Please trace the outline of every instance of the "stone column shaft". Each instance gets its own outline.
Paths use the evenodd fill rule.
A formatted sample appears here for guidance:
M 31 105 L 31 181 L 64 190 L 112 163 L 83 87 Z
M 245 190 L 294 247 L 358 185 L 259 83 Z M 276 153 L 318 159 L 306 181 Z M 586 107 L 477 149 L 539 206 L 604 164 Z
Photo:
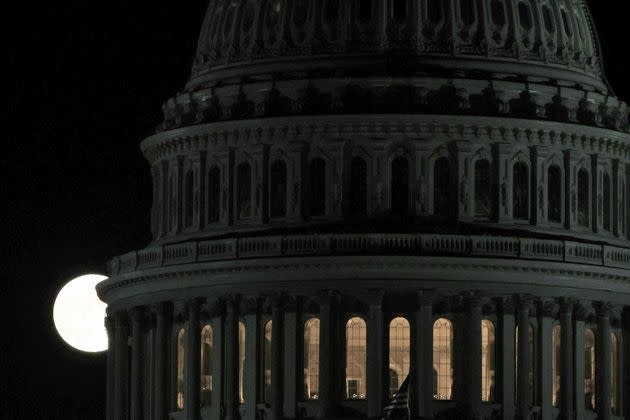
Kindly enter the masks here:
M 224 343 L 224 319 L 222 311 L 222 307 L 220 307 L 218 313 L 212 318 L 213 334 L 212 386 L 211 407 L 211 418 L 217 419 L 222 418 L 224 389 L 223 385 L 225 382 Z
M 132 342 L 131 349 L 132 353 L 131 368 L 131 420 L 139 420 L 143 418 L 142 373 L 142 342 L 143 336 L 142 319 L 143 313 L 140 308 L 134 308 L 131 313 L 132 315 Z
M 188 325 L 186 337 L 185 366 L 185 388 L 184 396 L 185 400 L 184 407 L 185 416 L 187 420 L 198 420 L 200 411 L 200 371 L 200 350 L 201 346 L 200 339 L 200 303 L 196 300 L 192 300 L 187 303 L 188 315 Z
M 382 415 L 383 410 L 384 388 L 384 358 L 383 354 L 384 336 L 384 322 L 382 308 L 380 302 L 369 305 L 369 321 L 367 339 L 367 367 L 368 365 L 367 376 L 368 418 L 376 418 Z
M 114 412 L 114 418 L 117 420 L 127 420 L 129 417 L 129 387 L 128 354 L 128 340 L 129 330 L 127 317 L 126 313 L 120 312 L 116 314 L 115 339 L 115 369 L 114 392 L 115 390 L 114 403 L 115 407 Z
M 237 408 L 239 403 L 238 394 L 238 354 L 239 350 L 238 345 L 238 313 L 237 315 L 238 302 L 234 300 L 228 300 L 226 303 L 226 316 L 225 339 L 226 343 L 225 352 L 225 420 L 233 420 L 237 419 Z
M 335 296 L 324 296 L 320 305 L 320 321 L 321 325 L 320 348 L 320 418 L 327 419 L 334 417 L 334 413 L 336 406 L 338 386 L 337 385 L 337 376 L 335 375 L 337 364 L 334 359 L 336 357 L 335 344 L 337 334 Z
M 154 376 L 155 380 L 154 397 L 154 410 L 153 415 L 156 420 L 166 420 L 167 408 L 165 402 L 168 401 L 167 394 L 167 363 L 169 351 L 168 339 L 171 323 L 172 312 L 168 313 L 170 308 L 166 303 L 157 304 L 156 311 L 156 325 L 155 348 L 155 369 Z
M 586 328 L 584 320 L 576 318 L 574 322 L 575 339 L 574 342 L 574 356 L 573 360 L 574 366 L 574 378 L 575 376 L 574 389 L 575 393 L 574 406 L 575 418 L 579 420 L 584 419 L 585 409 L 585 398 L 584 391 L 585 387 L 584 383 L 585 379 L 585 332 Z
M 598 416 L 598 420 L 611 420 L 611 360 L 610 319 L 608 313 L 600 312 L 598 315 L 598 322 L 596 346 L 596 409 Z
M 573 349 L 574 345 L 573 334 L 573 328 L 572 305 L 566 303 L 562 303 L 560 312 L 561 334 L 561 354 L 562 356 L 560 362 L 561 376 L 560 393 L 561 391 L 560 406 L 563 420 L 569 420 L 574 418 L 574 370 Z
M 502 300 L 502 305 L 499 325 L 500 325 L 499 345 L 497 354 L 500 358 L 500 364 L 497 371 L 500 372 L 500 382 L 502 409 L 502 419 L 513 419 L 515 415 L 514 407 L 515 407 L 514 395 L 515 385 L 515 323 L 514 308 L 512 298 Z
M 284 417 L 290 419 L 295 419 L 297 416 L 297 409 L 298 393 L 301 388 L 300 381 L 303 381 L 303 373 L 298 370 L 298 360 L 303 354 L 298 349 L 302 348 L 297 340 L 303 340 L 303 334 L 298 335 L 299 328 L 298 327 L 298 311 L 296 305 L 292 305 L 290 308 L 286 308 L 284 314 L 284 379 Z
M 554 328 L 553 315 L 545 310 L 543 303 L 543 315 L 539 322 L 541 347 L 540 348 L 540 376 L 539 380 L 541 385 L 540 400 L 542 420 L 552 420 L 553 414 L 553 383 L 554 379 L 553 362 L 554 353 L 553 340 L 553 332 Z
M 530 395 L 529 374 L 531 370 L 532 362 L 532 358 L 531 349 L 529 341 L 529 331 L 530 325 L 529 321 L 530 311 L 529 302 L 525 302 L 521 301 L 518 308 L 518 364 L 517 368 L 518 370 L 518 392 L 517 396 L 518 400 L 518 419 L 525 420 L 529 418 L 531 402 Z
M 411 398 L 412 408 L 416 417 L 432 418 L 433 388 L 433 326 L 432 303 L 431 299 L 425 294 L 421 292 L 418 297 L 418 305 L 415 314 L 414 327 L 412 333 L 412 353 L 413 357 L 412 370 L 410 374 L 415 375 L 412 381 L 412 388 L 409 393 L 416 396 Z
M 464 370 L 466 381 L 464 385 L 466 410 L 469 416 L 476 419 L 480 417 L 481 392 L 482 360 L 481 327 L 482 315 L 481 301 L 475 297 L 471 297 L 466 304 L 465 333 L 465 342 L 467 364 L 465 365 Z
M 275 298 L 272 304 L 272 365 L 271 369 L 272 405 L 272 414 L 274 420 L 282 420 L 284 417 L 284 410 L 283 371 L 284 356 L 283 345 L 283 333 L 284 329 L 283 324 L 284 319 L 283 308 L 280 298 Z
M 106 420 L 115 420 L 114 415 L 114 408 L 115 380 L 114 376 L 115 372 L 115 334 L 114 319 L 107 315 L 105 322 L 108 338 L 108 346 L 106 366 Z

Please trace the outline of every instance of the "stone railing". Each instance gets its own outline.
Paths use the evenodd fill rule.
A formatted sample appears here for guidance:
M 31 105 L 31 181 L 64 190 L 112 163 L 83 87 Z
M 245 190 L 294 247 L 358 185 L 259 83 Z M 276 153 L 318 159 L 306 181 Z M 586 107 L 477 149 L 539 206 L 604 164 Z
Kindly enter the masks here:
M 108 264 L 108 274 L 113 276 L 145 269 L 194 263 L 240 259 L 329 255 L 392 255 L 425 256 L 431 255 L 467 257 L 506 258 L 574 263 L 625 269 L 630 270 L 630 248 L 625 248 L 565 241 L 524 238 L 487 236 L 435 235 L 409 234 L 332 234 L 328 235 L 273 236 L 250 238 L 238 238 L 189 242 L 171 245 L 154 246 L 138 251 L 133 251 L 112 259 Z

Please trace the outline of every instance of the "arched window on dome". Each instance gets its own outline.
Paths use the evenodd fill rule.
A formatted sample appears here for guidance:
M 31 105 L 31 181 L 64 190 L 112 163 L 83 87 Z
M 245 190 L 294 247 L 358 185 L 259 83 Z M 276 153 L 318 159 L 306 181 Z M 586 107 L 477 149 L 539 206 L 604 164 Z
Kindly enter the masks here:
M 208 196 L 207 205 L 207 220 L 209 224 L 216 223 L 220 221 L 220 211 L 221 207 L 220 198 L 221 191 L 220 190 L 220 170 L 218 166 L 212 166 L 208 172 L 207 181 Z
M 578 173 L 577 187 L 578 189 L 577 196 L 578 194 L 578 225 L 581 226 L 586 227 L 590 226 L 590 222 L 589 199 L 590 195 L 589 178 L 590 178 L 588 172 L 584 169 L 580 169 Z
M 566 36 L 570 39 L 573 35 L 571 24 L 568 12 L 565 7 L 561 8 L 561 13 L 564 31 Z
M 555 25 L 553 13 L 548 5 L 546 5 L 546 4 L 542 6 L 542 13 L 545 30 L 549 33 L 554 33 L 555 31 Z
M 611 209 L 612 205 L 611 200 L 611 191 L 612 187 L 611 182 L 611 178 L 606 171 L 603 176 L 603 209 L 602 213 L 603 221 L 603 229 L 610 232 L 611 230 Z
M 251 186 L 252 182 L 251 173 L 251 167 L 249 163 L 243 162 L 237 167 L 237 218 L 240 220 L 244 220 L 250 218 L 251 214 L 251 194 Z
M 245 324 L 241 321 L 239 321 L 238 330 L 238 351 L 239 355 L 238 376 L 238 380 L 239 400 L 240 404 L 245 404 L 245 396 L 244 392 L 245 386 L 245 374 L 246 352 L 246 328 Z
M 449 159 L 445 157 L 441 157 L 436 160 L 434 164 L 433 191 L 433 215 L 446 215 L 450 213 L 449 204 L 450 178 L 450 166 Z
M 410 323 L 405 317 L 397 317 L 390 322 L 389 329 L 389 371 L 390 375 L 389 382 L 390 386 L 389 389 L 390 397 L 397 393 L 400 387 L 409 374 L 410 366 L 411 339 L 410 336 Z
M 562 374 L 561 369 L 561 359 L 562 355 L 561 348 L 561 325 L 558 324 L 554 326 L 552 333 L 552 347 L 553 351 L 552 358 L 552 405 L 555 407 L 559 407 L 561 393 L 560 395 L 561 378 Z
M 317 217 L 326 215 L 326 184 L 327 180 L 326 173 L 326 163 L 324 159 L 320 158 L 313 158 L 310 164 L 310 184 L 311 188 L 310 201 L 310 215 Z
M 435 321 L 433 327 L 433 365 L 436 377 L 433 393 L 436 400 L 450 400 L 452 395 L 453 375 L 453 330 L 451 321 L 445 318 L 440 318 Z
M 390 187 L 391 195 L 391 212 L 395 215 L 406 215 L 409 211 L 409 162 L 405 157 L 399 156 L 392 161 L 391 168 L 391 183 Z
M 408 0 L 393 0 L 393 16 L 395 21 L 399 24 L 404 23 L 407 18 L 408 11 L 407 10 L 408 4 Z
M 533 26 L 533 18 L 532 14 L 531 5 L 528 0 L 526 1 L 522 1 L 518 3 L 518 12 L 520 24 L 521 28 L 527 31 L 531 30 Z
M 185 179 L 185 186 L 184 190 L 185 200 L 185 227 L 190 228 L 193 223 L 194 201 L 194 173 L 192 169 L 190 169 L 186 172 Z
M 367 398 L 367 390 L 366 385 L 367 381 L 366 372 L 367 330 L 365 321 L 360 317 L 353 317 L 347 321 L 346 328 L 346 399 L 355 400 L 362 400 Z
M 426 0 L 426 16 L 429 21 L 434 24 L 439 24 L 443 20 L 444 14 L 444 0 Z
M 506 10 L 504 0 L 491 0 L 490 9 L 493 23 L 499 27 L 503 27 L 506 23 Z
M 349 193 L 350 203 L 350 216 L 365 216 L 367 212 L 367 165 L 364 159 L 359 156 L 352 158 L 350 172 L 350 180 L 351 184 Z
M 615 333 L 611 332 L 610 336 L 611 344 L 611 403 L 612 413 L 615 415 L 620 415 L 619 408 L 619 390 L 620 386 L 619 382 L 620 350 L 619 341 Z
M 513 172 L 513 216 L 515 219 L 528 220 L 529 218 L 530 206 L 529 202 L 530 198 L 530 190 L 529 169 L 526 163 L 520 162 L 514 163 Z
M 270 169 L 270 217 L 275 218 L 282 218 L 286 216 L 287 202 L 287 168 L 286 163 L 282 160 L 278 160 L 273 162 Z
M 272 320 L 266 322 L 264 327 L 263 342 L 263 398 L 265 403 L 271 403 L 272 391 L 271 387 L 272 375 L 272 337 L 273 331 Z
M 496 353 L 495 348 L 496 344 L 495 331 L 495 326 L 492 321 L 485 319 L 481 321 L 481 330 L 482 334 L 481 338 L 482 358 L 481 362 L 482 370 L 482 387 L 481 391 L 482 397 L 482 401 L 487 402 L 494 402 L 495 398 L 495 388 L 496 382 L 495 378 L 496 368 Z
M 529 335 L 528 333 L 529 341 L 529 350 L 531 358 L 530 369 L 528 374 L 529 394 L 530 400 L 533 404 L 535 396 L 535 364 L 537 360 L 536 347 L 536 341 L 535 332 L 533 326 L 529 323 Z M 515 389 L 516 395 L 518 395 L 518 386 L 519 382 L 518 378 L 520 374 L 518 367 L 519 353 L 519 327 L 516 325 L 515 332 L 515 364 L 516 368 Z
M 475 205 L 475 216 L 482 218 L 489 218 L 492 213 L 493 204 L 492 197 L 492 190 L 491 167 L 490 162 L 486 159 L 482 159 L 475 162 L 474 171 L 474 183 Z
M 177 335 L 177 364 L 176 391 L 176 406 L 177 410 L 184 410 L 184 397 L 185 377 L 184 373 L 185 365 L 185 329 L 181 328 Z
M 466 25 L 472 25 L 476 20 L 476 13 L 475 0 L 459 0 L 459 6 L 460 18 L 462 22 Z
M 547 177 L 548 177 L 547 193 L 548 215 L 548 221 L 556 223 L 562 223 L 562 173 L 560 168 L 556 165 L 551 165 L 548 169 Z
M 320 320 L 316 318 L 311 318 L 304 323 L 304 363 L 303 367 L 304 371 L 304 398 L 307 400 L 319 400 L 319 379 L 320 347 Z
M 213 331 L 210 325 L 203 326 L 201 333 L 201 360 L 200 358 L 201 365 L 201 379 L 200 383 L 201 389 L 201 397 L 200 399 L 202 407 L 206 407 L 211 405 L 211 401 L 213 386 Z
M 596 401 L 596 354 L 595 356 L 596 346 L 595 335 L 592 329 L 588 328 L 585 332 L 585 341 L 584 358 L 585 368 L 584 391 L 585 408 L 588 410 L 594 410 Z

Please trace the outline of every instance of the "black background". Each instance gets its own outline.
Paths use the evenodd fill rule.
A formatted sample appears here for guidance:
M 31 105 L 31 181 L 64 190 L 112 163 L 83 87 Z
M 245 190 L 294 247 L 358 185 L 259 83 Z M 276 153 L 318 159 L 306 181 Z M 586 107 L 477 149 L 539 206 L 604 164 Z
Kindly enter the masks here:
M 149 168 L 139 150 L 139 142 L 154 131 L 161 118 L 160 104 L 183 87 L 188 76 L 207 0 L 161 3 L 124 0 L 101 2 L 67 0 L 63 2 L 22 3 L 14 13 L 5 14 L 8 48 L 4 99 L 6 104 L 2 149 L 2 249 L 0 279 L 1 315 L 0 419 L 103 419 L 105 388 L 105 355 L 87 355 L 70 349 L 57 335 L 52 322 L 52 304 L 59 289 L 68 279 L 90 272 L 102 272 L 106 259 L 148 244 L 151 194 Z M 630 102 L 630 20 L 616 2 L 596 0 L 590 2 L 601 36 L 608 78 L 618 96 Z

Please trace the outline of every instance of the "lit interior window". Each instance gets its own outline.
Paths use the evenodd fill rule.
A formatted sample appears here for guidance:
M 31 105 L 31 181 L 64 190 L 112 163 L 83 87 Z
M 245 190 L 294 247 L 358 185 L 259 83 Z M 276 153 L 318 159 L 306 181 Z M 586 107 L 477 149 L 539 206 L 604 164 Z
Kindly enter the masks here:
M 272 321 L 268 321 L 265 325 L 264 329 L 263 346 L 263 396 L 266 403 L 271 403 L 271 376 L 272 354 Z
M 482 320 L 482 335 L 481 339 L 482 349 L 482 401 L 487 402 L 493 402 L 495 398 L 495 327 L 493 322 L 489 320 Z
M 365 322 L 361 317 L 356 317 L 349 319 L 346 325 L 346 399 L 367 399 L 366 382 L 366 353 L 367 343 L 366 336 L 367 330 Z
M 561 369 L 560 365 L 561 355 L 561 325 L 557 325 L 553 327 L 552 344 L 553 349 L 552 366 L 553 383 L 552 396 L 552 403 L 554 407 L 558 407 L 560 402 Z
M 410 366 L 410 325 L 406 318 L 398 317 L 391 321 L 389 328 L 389 383 L 390 385 L 389 390 L 391 396 L 395 395 L 404 381 L 408 377 Z
M 211 325 L 207 325 L 202 329 L 201 336 L 201 401 L 202 406 L 211 406 L 212 382 L 213 344 L 213 331 Z
M 585 332 L 585 349 L 584 353 L 585 361 L 585 381 L 584 379 L 585 408 L 589 410 L 594 410 L 595 408 L 596 393 L 595 384 L 596 367 L 595 362 L 595 335 L 591 329 L 587 329 Z
M 239 322 L 239 334 L 238 336 L 239 340 L 238 344 L 239 358 L 239 386 L 238 384 L 239 392 L 239 398 L 240 404 L 245 404 L 244 388 L 245 376 L 244 378 L 245 366 L 245 360 L 246 328 L 244 322 Z
M 619 410 L 619 346 L 617 336 L 613 333 L 611 333 L 611 402 L 611 407 L 614 415 L 620 415 Z
M 452 324 L 450 320 L 443 318 L 436 320 L 433 326 L 433 360 L 434 376 L 433 387 L 434 399 L 439 400 L 451 400 L 453 378 L 452 350 L 453 342 L 453 335 Z
M 177 387 L 176 400 L 178 410 L 182 410 L 184 407 L 184 377 L 185 345 L 185 331 L 182 327 L 179 331 L 177 341 Z
M 320 344 L 320 320 L 316 318 L 312 318 L 305 322 L 304 331 L 304 390 L 305 394 L 304 396 L 306 400 L 315 400 L 319 399 L 319 366 Z

